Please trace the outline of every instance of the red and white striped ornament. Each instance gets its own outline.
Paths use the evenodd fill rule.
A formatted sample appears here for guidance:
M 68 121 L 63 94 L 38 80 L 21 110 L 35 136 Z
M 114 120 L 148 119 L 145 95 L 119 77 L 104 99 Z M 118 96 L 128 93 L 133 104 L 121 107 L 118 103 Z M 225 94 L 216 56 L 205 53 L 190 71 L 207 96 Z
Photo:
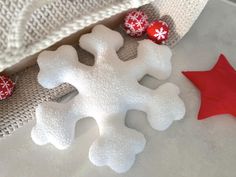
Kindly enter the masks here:
M 163 43 L 168 39 L 169 29 L 169 28 L 166 22 L 159 20 L 160 21 L 155 21 L 151 23 L 148 27 L 146 31 L 149 39 L 150 39 L 156 43 L 159 44 Z
M 11 79 L 6 76 L 0 75 L 0 100 L 3 100 L 12 95 L 13 90 L 15 85 L 13 81 Z
M 124 27 L 126 31 L 126 33 L 133 37 L 139 37 L 144 34 L 149 24 L 148 20 L 148 16 L 142 11 L 138 10 L 134 10 L 130 12 L 126 15 L 126 16 L 124 20 Z

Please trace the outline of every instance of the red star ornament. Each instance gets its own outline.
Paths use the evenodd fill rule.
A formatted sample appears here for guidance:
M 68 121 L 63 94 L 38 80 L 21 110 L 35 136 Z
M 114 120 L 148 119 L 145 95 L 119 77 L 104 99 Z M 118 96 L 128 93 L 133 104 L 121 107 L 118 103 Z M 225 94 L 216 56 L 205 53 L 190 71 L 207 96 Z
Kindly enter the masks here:
M 191 71 L 181 72 L 201 91 L 201 104 L 200 109 L 198 115 L 198 120 L 201 120 L 210 117 L 214 115 L 225 114 L 230 114 L 236 117 L 236 70 L 232 67 L 223 54 L 221 54 L 218 59 L 217 63 L 215 65 L 211 70 L 207 71 Z

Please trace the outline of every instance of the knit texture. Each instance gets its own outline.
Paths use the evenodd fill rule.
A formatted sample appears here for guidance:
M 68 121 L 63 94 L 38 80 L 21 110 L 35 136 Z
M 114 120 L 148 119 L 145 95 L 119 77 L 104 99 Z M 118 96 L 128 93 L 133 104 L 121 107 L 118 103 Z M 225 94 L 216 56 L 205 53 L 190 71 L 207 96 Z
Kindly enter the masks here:
M 83 28 L 89 25 L 131 8 L 133 8 L 150 2 L 152 0 L 118 0 L 120 1 L 112 0 L 58 0 L 15 0 L 11 1 L 5 0 L 1 0 L 0 3 L 0 57 L 0 71 L 19 62 L 23 58 L 38 52 L 41 50 L 46 48 L 58 41 Z
M 28 0 L 16 0 L 12 1 L 4 0 L 0 0 L 0 70 L 19 62 L 22 58 L 28 56 L 46 48 L 65 37 L 91 24 L 108 17 L 135 6 L 146 3 L 148 1 L 120 1 L 110 0 L 106 1 L 102 0 L 78 1 L 73 0 L 69 1 L 64 0 L 54 1 L 43 0 L 39 2 Z M 34 65 L 10 77 L 14 80 L 17 80 L 16 88 L 12 96 L 8 99 L 0 102 L 0 138 L 10 134 L 15 130 L 34 118 L 35 108 L 41 102 L 52 100 L 58 100 L 62 96 L 71 92 L 75 89 L 68 84 L 64 84 L 54 89 L 49 90 L 41 87 L 37 82 L 38 66 Z M 178 1 L 174 0 L 157 0 L 149 4 L 139 8 L 146 12 L 151 20 L 159 18 L 165 20 L 170 27 L 169 37 L 167 44 L 172 47 L 185 35 L 199 15 L 208 0 L 191 0 L 193 1 L 182 0 Z M 127 60 L 135 58 L 137 50 L 137 39 L 127 36 L 124 32 L 121 26 L 116 29 L 121 32 L 125 40 L 125 44 L 118 52 L 119 57 L 123 60 Z M 73 45 L 77 48 L 79 58 L 82 62 L 91 65 L 93 62 L 93 56 L 83 50 L 76 44 Z M 21 13 L 27 16 L 27 20 L 21 17 Z M 28 6 L 32 8 L 24 8 Z

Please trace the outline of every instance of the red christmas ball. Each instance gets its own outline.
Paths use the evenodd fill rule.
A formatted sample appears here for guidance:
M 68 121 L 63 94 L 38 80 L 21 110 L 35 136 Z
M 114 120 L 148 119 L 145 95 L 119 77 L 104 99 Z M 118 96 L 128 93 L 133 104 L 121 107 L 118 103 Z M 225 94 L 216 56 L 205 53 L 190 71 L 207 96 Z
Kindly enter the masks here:
M 167 22 L 162 21 L 158 20 L 160 21 L 155 21 L 151 23 L 148 27 L 146 33 L 147 31 L 148 38 L 155 42 L 155 43 L 160 44 L 167 40 L 168 38 L 169 28 L 167 24 L 165 23 Z
M 15 85 L 13 81 L 9 78 L 6 76 L 0 76 L 0 100 L 3 100 L 12 95 L 13 90 Z
M 148 16 L 142 11 L 138 10 L 134 10 L 130 12 L 126 15 L 126 16 L 124 20 L 124 27 L 126 31 L 126 33 L 133 37 L 138 37 L 144 34 L 147 28 L 149 23 L 148 20 Z

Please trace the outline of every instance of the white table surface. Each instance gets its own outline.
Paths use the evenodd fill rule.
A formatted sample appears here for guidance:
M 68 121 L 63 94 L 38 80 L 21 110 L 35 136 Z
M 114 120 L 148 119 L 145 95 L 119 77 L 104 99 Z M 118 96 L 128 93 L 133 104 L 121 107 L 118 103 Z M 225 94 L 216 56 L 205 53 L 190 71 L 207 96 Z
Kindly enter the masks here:
M 88 159 L 88 151 L 89 147 L 93 141 L 98 135 L 98 130 L 94 119 L 85 119 L 78 122 L 75 142 L 69 149 L 62 151 L 55 149 L 52 145 L 38 146 L 33 143 L 30 137 L 30 131 L 36 121 L 31 121 L 29 124 L 18 130 L 11 136 L 0 140 L 0 177 L 112 177 L 180 177 L 236 177 L 236 119 L 228 115 L 216 116 L 199 122 L 196 118 L 199 107 L 199 93 L 194 87 L 180 72 L 184 70 L 208 70 L 213 66 L 221 52 L 227 56 L 231 64 L 236 67 L 236 6 L 219 0 L 211 0 L 191 30 L 177 46 L 173 50 L 173 72 L 170 81 L 177 84 L 181 89 L 181 96 L 186 104 L 187 112 L 184 119 L 175 123 L 167 130 L 163 132 L 159 132 L 150 128 L 145 118 L 145 114 L 138 112 L 129 112 L 127 116 L 126 122 L 129 127 L 134 128 L 143 133 L 147 140 L 146 147 L 142 153 L 137 156 L 135 164 L 127 173 L 119 175 L 115 173 L 107 167 L 95 167 Z M 146 78 L 143 83 L 152 88 L 157 88 L 161 83 L 151 78 Z

